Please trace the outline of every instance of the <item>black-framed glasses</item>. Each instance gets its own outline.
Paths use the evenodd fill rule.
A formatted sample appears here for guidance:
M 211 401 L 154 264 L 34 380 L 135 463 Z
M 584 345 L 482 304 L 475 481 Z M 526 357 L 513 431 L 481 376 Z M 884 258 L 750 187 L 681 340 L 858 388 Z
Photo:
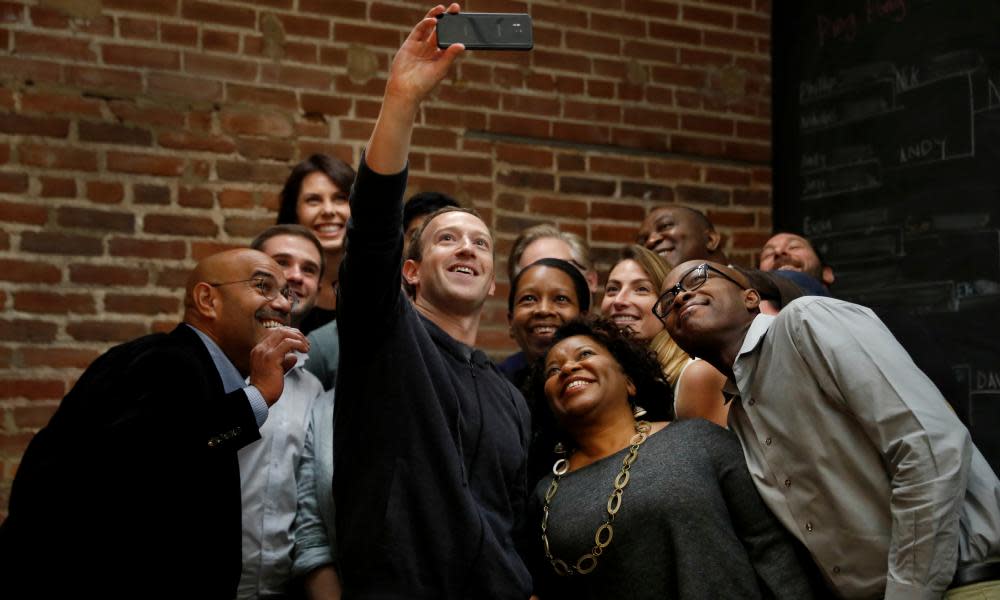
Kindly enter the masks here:
M 294 308 L 298 302 L 298 296 L 287 285 L 282 288 L 278 287 L 277 282 L 274 278 L 259 275 L 248 279 L 227 282 L 209 283 L 212 287 L 218 287 L 236 284 L 247 283 L 250 287 L 255 289 L 267 300 L 274 300 L 280 293 Z
M 694 267 L 685 273 L 675 285 L 661 294 L 652 308 L 654 315 L 660 319 L 665 319 L 671 310 L 678 294 L 685 291 L 693 291 L 704 285 L 707 280 L 710 271 L 737 285 L 742 289 L 746 286 L 724 272 L 706 263 Z

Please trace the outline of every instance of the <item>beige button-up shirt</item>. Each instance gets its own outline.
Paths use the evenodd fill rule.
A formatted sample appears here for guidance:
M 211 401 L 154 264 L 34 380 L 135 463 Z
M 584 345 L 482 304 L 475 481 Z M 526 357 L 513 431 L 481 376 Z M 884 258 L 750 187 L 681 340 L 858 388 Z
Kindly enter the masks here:
M 1000 483 L 963 426 L 930 380 L 919 370 L 881 321 L 866 307 L 824 297 L 803 297 L 787 305 L 777 317 L 758 315 L 752 323 L 733 368 L 735 378 L 727 383 L 727 392 L 740 395 L 733 402 L 729 416 L 730 427 L 738 435 L 757 489 L 779 520 L 805 544 L 833 588 L 844 598 L 924 599 L 942 597 L 958 564 L 1000 557 Z

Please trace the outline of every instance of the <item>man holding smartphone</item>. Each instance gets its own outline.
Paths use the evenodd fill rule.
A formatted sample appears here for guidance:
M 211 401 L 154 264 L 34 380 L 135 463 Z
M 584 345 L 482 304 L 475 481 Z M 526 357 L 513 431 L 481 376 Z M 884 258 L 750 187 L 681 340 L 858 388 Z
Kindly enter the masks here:
M 531 594 L 531 578 L 516 549 L 527 494 L 526 465 L 530 418 L 525 401 L 482 352 L 474 348 L 483 306 L 494 287 L 494 250 L 492 234 L 475 212 L 449 207 L 431 215 L 415 236 L 402 267 L 402 205 L 411 132 L 420 103 L 447 74 L 464 47 L 458 43 L 444 50 L 437 48 L 436 20 L 446 9 L 438 5 L 414 28 L 392 61 L 380 114 L 364 155 L 352 190 L 347 252 L 341 266 L 338 308 L 342 360 L 337 381 L 334 440 L 337 546 L 344 596 L 354 598 L 488 598 L 525 600 Z M 400 275 L 413 294 L 412 303 L 400 288 Z M 460 6 L 453 4 L 446 11 L 457 14 Z

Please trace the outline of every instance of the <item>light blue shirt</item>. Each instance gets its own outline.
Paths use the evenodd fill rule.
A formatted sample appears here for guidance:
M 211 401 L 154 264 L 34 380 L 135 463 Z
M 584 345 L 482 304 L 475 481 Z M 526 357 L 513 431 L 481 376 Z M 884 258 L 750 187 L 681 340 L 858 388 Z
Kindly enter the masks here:
M 186 324 L 198 335 L 205 345 L 221 378 L 225 393 L 230 393 L 238 389 L 244 389 L 255 418 L 258 428 L 262 426 L 268 417 L 268 407 L 260 391 L 254 385 L 247 385 L 245 379 L 217 344 L 208 336 L 192 325 Z

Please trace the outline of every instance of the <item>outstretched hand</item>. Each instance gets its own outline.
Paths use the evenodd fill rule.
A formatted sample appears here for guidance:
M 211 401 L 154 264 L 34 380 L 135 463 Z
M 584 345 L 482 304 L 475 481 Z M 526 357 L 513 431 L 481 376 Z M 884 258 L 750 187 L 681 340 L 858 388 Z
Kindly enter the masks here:
M 379 116 L 365 151 L 365 162 L 375 172 L 388 175 L 400 172 L 406 165 L 413 125 L 420 104 L 446 76 L 455 60 L 465 49 L 463 44 L 453 44 L 444 50 L 437 48 L 436 17 L 444 12 L 457 13 L 461 10 L 458 3 L 453 3 L 446 9 L 440 5 L 433 7 L 413 29 L 393 59 Z
M 309 343 L 306 337 L 297 329 L 281 326 L 269 330 L 251 352 L 251 369 L 249 380 L 261 393 L 269 407 L 279 399 L 283 389 L 285 373 L 296 364 L 296 358 L 292 351 L 308 352 Z
M 446 8 L 441 5 L 436 6 L 428 11 L 424 19 L 415 26 L 396 54 L 391 64 L 386 91 L 386 97 L 392 96 L 400 100 L 418 104 L 443 80 L 448 73 L 454 60 L 464 51 L 464 44 L 453 44 L 444 50 L 437 48 L 437 16 L 446 12 L 456 14 L 460 12 L 459 3 L 453 3 Z

